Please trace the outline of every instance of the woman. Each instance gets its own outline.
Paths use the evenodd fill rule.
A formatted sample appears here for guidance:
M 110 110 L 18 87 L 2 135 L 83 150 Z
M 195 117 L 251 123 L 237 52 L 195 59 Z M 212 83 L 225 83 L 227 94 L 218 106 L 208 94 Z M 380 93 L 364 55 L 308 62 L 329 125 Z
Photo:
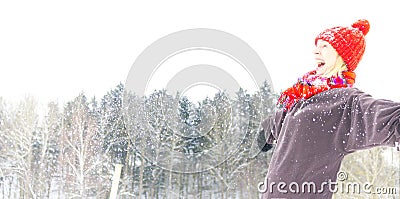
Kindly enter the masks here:
M 297 83 L 283 92 L 277 103 L 283 107 L 262 123 L 264 136 L 268 144 L 276 143 L 275 149 L 265 181 L 259 185 L 259 190 L 263 192 L 263 198 L 331 198 L 335 188 L 336 176 L 344 156 L 358 150 L 366 149 L 376 146 L 393 146 L 400 141 L 400 103 L 393 102 L 388 100 L 377 100 L 353 87 L 355 80 L 355 75 L 354 71 L 361 59 L 365 49 L 365 36 L 369 30 L 369 22 L 365 20 L 359 20 L 350 27 L 336 27 L 325 30 L 316 37 L 315 41 L 316 47 L 314 52 L 317 68 L 298 79 Z M 264 150 L 269 148 L 264 146 Z

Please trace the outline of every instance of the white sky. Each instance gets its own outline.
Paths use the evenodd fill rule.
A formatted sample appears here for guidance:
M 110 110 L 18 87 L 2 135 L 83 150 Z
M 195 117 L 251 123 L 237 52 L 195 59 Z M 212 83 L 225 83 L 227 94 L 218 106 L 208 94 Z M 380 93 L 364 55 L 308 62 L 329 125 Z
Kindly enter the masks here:
M 293 84 L 297 77 L 313 68 L 313 49 L 315 36 L 324 29 L 339 25 L 348 26 L 360 17 L 370 20 L 371 28 L 367 38 L 367 48 L 362 61 L 357 69 L 356 86 L 376 97 L 400 101 L 400 94 L 398 86 L 400 66 L 398 61 L 400 44 L 399 35 L 399 24 L 400 14 L 396 1 L 345 1 L 241 1 L 241 3 L 230 1 L 147 1 L 136 2 L 128 1 L 1 1 L 0 6 L 0 96 L 13 101 L 29 93 L 42 101 L 57 100 L 61 102 L 75 98 L 82 90 L 89 96 L 101 97 L 120 82 L 124 83 L 130 69 L 137 56 L 154 41 L 168 34 L 181 30 L 193 28 L 209 28 L 221 30 L 233 34 L 248 43 L 258 54 L 264 62 L 271 76 L 275 90 L 279 91 Z

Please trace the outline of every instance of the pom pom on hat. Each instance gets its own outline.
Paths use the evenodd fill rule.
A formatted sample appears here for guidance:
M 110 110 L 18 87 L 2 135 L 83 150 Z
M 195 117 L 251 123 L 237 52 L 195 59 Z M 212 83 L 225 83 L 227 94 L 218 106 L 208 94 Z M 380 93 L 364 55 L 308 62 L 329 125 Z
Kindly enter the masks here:
M 366 47 L 365 36 L 369 31 L 370 25 L 368 21 L 364 19 L 361 19 L 353 23 L 351 27 L 343 27 L 339 26 L 327 29 L 322 32 L 317 36 L 315 40 L 315 45 L 319 39 L 326 41 L 332 45 L 344 61 L 349 71 L 354 71 L 356 68 L 362 57 Z
M 369 32 L 370 25 L 368 21 L 364 19 L 361 19 L 357 21 L 352 24 L 352 27 L 355 28 L 356 28 L 362 32 L 364 36 Z

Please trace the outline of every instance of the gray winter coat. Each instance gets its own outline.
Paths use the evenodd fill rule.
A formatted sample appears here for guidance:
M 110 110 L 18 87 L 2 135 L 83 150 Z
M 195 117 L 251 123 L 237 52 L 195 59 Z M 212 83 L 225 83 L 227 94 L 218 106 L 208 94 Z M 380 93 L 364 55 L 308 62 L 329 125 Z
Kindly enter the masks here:
M 358 150 L 366 149 L 376 146 L 395 146 L 400 140 L 400 103 L 387 100 L 377 100 L 355 88 L 336 88 L 317 94 L 310 98 L 297 103 L 286 113 L 281 110 L 268 118 L 262 123 L 267 143 L 276 143 L 275 149 L 264 184 L 258 188 L 263 191 L 263 198 L 331 198 L 333 193 L 329 188 L 336 180 L 339 169 L 344 156 Z

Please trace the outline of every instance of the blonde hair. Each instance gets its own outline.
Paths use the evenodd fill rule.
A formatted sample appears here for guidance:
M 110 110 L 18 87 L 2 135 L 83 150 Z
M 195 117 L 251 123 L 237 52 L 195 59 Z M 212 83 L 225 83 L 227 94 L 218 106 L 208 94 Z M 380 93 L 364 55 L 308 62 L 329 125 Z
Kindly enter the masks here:
M 341 56 L 338 55 L 338 57 L 334 65 L 330 70 L 326 72 L 322 75 L 320 75 L 324 77 L 341 76 L 342 78 L 342 73 L 343 71 L 347 71 L 348 69 L 346 65 Z

